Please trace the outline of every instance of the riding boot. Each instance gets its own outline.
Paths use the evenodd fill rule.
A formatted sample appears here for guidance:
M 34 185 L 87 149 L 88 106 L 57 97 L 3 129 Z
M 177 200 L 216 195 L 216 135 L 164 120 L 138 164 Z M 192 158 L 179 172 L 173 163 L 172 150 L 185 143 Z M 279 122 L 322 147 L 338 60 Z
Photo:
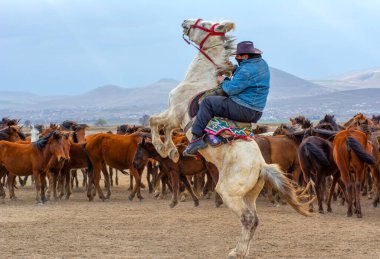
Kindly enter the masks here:
M 195 135 L 194 134 L 192 140 L 186 149 L 184 150 L 183 155 L 186 156 L 193 156 L 199 151 L 197 150 L 203 149 L 207 147 L 207 145 L 203 139 L 204 136 L 199 137 Z

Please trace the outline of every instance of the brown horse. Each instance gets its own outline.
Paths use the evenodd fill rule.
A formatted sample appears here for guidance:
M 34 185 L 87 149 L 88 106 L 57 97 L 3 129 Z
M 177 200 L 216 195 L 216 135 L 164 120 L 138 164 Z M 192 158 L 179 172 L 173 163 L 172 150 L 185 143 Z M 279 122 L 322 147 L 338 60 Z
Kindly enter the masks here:
M 347 203 L 348 207 L 347 214 L 348 218 L 353 215 L 352 207 L 353 203 L 353 199 L 355 199 L 355 211 L 354 211 L 358 218 L 362 218 L 362 214 L 360 202 L 360 196 L 361 186 L 364 176 L 365 165 L 368 164 L 372 165 L 375 163 L 375 159 L 370 155 L 372 152 L 372 145 L 368 143 L 366 134 L 358 130 L 351 130 L 340 131 L 334 138 L 333 145 L 334 145 L 333 152 L 334 159 L 340 171 L 342 180 L 345 184 Z M 355 176 L 351 176 L 350 168 L 353 169 Z
M 100 177 L 100 172 L 105 165 L 108 165 L 115 169 L 122 170 L 128 169 L 137 182 L 128 198 L 132 200 L 136 194 L 139 199 L 143 199 L 140 192 L 141 174 L 142 172 L 133 167 L 133 158 L 137 148 L 138 143 L 141 141 L 141 133 L 134 133 L 130 135 L 116 135 L 104 133 L 99 133 L 87 137 L 86 149 L 90 160 L 88 176 L 88 186 L 87 195 L 90 201 L 94 198 L 91 190 L 92 188 L 92 184 L 95 184 L 96 189 L 100 198 L 104 200 L 106 199 L 99 185 Z M 108 179 L 107 178 L 109 184 L 109 177 Z
M 171 181 L 173 190 L 172 200 L 170 204 L 171 208 L 175 207 L 178 203 L 179 183 L 179 179 L 183 182 L 187 191 L 189 192 L 192 197 L 194 201 L 194 205 L 197 206 L 199 205 L 199 199 L 195 194 L 186 176 L 190 175 L 194 175 L 202 173 L 208 170 L 212 175 L 214 183 L 216 184 L 218 180 L 218 172 L 216 168 L 211 164 L 207 163 L 203 158 L 198 160 L 192 157 L 183 157 L 182 153 L 186 147 L 186 145 L 180 144 L 176 146 L 180 152 L 180 158 L 178 162 L 174 163 L 171 159 L 167 158 L 163 158 L 160 156 L 151 142 L 146 142 L 145 137 L 139 145 L 135 154 L 133 163 L 136 168 L 143 168 L 147 162 L 150 157 L 158 161 L 159 161 L 161 171 L 168 175 Z
M 333 145 L 331 142 L 319 137 L 313 136 L 304 138 L 304 139 L 300 145 L 298 155 L 305 182 L 309 185 L 313 181 L 315 185 L 315 191 L 317 196 L 319 211 L 319 213 L 324 213 L 322 202 L 322 195 L 323 191 L 321 187 L 325 186 L 325 180 L 327 176 L 333 176 L 333 181 L 330 187 L 327 203 L 327 211 L 331 213 L 331 199 L 335 186 L 338 181 L 340 176 L 338 168 L 333 157 Z M 309 188 L 309 200 L 313 199 L 312 198 L 311 188 Z M 313 204 L 310 202 L 310 211 L 313 211 Z M 341 182 L 339 182 L 340 186 Z
M 10 175 L 25 176 L 33 174 L 35 180 L 36 194 L 36 199 L 37 203 L 41 203 L 47 201 L 45 194 L 46 182 L 45 178 L 47 173 L 47 169 L 49 162 L 52 157 L 56 157 L 58 161 L 63 161 L 70 158 L 65 154 L 62 142 L 62 136 L 60 132 L 55 131 L 33 143 L 27 144 L 13 143 L 5 141 L 0 141 L 0 164 L 6 168 Z M 12 192 L 13 188 L 13 184 L 11 178 L 8 178 L 9 191 Z M 14 193 L 10 193 L 11 199 L 14 195 Z M 17 163 L 15 163 L 15 159 L 17 159 Z
M 0 130 L 0 140 L 6 140 L 11 142 L 22 141 L 20 140 L 25 140 L 25 135 L 19 130 L 18 126 L 7 126 L 7 127 Z

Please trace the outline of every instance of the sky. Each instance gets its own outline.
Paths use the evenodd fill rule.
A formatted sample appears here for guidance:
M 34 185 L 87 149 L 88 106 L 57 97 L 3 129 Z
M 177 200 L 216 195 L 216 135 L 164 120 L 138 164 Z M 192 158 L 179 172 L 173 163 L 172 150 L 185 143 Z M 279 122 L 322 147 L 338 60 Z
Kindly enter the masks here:
M 181 24 L 183 20 L 190 18 L 200 18 L 211 21 L 230 20 L 236 23 L 236 30 L 229 34 L 236 36 L 237 41 L 250 40 L 264 52 L 263 56 L 269 65 L 306 79 L 321 79 L 351 71 L 371 68 L 380 66 L 380 52 L 378 48 L 380 44 L 380 1 L 366 0 L 309 0 L 213 1 L 195 0 L 189 1 L 171 0 L 141 0 L 135 1 L 113 0 L 0 0 L 0 91 L 26 91 L 42 95 L 69 94 L 80 94 L 100 86 L 110 84 L 125 87 L 137 87 L 151 84 L 163 78 L 182 80 L 187 68 L 197 51 L 183 41 Z

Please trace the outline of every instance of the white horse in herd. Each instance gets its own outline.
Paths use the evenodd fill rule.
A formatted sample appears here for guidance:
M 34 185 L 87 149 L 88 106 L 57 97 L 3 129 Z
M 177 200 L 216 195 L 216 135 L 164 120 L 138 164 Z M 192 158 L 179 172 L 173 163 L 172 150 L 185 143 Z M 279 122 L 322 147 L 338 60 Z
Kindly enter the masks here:
M 266 164 L 258 146 L 255 141 L 236 140 L 232 143 L 215 147 L 209 146 L 199 152 L 206 160 L 216 165 L 219 171 L 219 179 L 216 190 L 222 198 L 225 205 L 235 212 L 240 219 L 242 227 L 240 238 L 236 246 L 229 254 L 229 258 L 242 258 L 248 254 L 249 245 L 259 221 L 256 209 L 256 200 L 266 182 L 273 186 L 290 205 L 298 212 L 303 215 L 308 215 L 308 204 L 301 203 L 291 182 L 279 168 L 277 164 Z M 152 131 L 152 141 L 160 155 L 164 157 L 170 157 L 175 163 L 179 160 L 179 155 L 171 137 L 173 129 L 180 127 L 183 129 L 192 122 L 187 110 L 192 97 L 200 92 L 217 87 L 217 73 L 231 69 L 227 62 L 235 49 L 234 40 L 229 36 L 223 35 L 234 29 L 235 25 L 232 21 L 222 21 L 218 23 L 192 19 L 187 19 L 182 24 L 184 35 L 197 45 L 200 50 L 190 65 L 183 81 L 169 93 L 169 106 L 167 110 L 150 118 L 150 124 Z M 164 126 L 165 136 L 164 144 L 159 138 L 158 126 Z M 188 139 L 192 138 L 191 129 L 185 133 Z

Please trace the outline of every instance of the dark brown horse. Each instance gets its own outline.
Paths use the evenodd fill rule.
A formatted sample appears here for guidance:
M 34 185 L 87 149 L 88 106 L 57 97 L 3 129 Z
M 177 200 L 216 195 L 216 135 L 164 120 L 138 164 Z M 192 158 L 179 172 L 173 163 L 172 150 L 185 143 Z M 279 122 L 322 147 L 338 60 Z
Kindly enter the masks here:
M 28 144 L 13 143 L 5 141 L 0 141 L 0 164 L 6 168 L 10 175 L 17 176 L 24 176 L 33 174 L 35 180 L 36 194 L 36 199 L 37 203 L 41 203 L 43 201 L 47 201 L 45 194 L 46 182 L 45 178 L 46 178 L 48 164 L 52 157 L 56 157 L 58 161 L 63 161 L 70 158 L 65 154 L 62 142 L 62 136 L 60 132 L 56 131 L 50 133 L 50 134 L 34 143 Z M 12 192 L 13 188 L 13 182 L 11 177 L 8 177 L 8 183 L 9 191 Z M 10 193 L 10 197 L 14 197 L 14 193 Z M 14 163 L 16 159 L 18 163 Z
M 133 160 L 138 144 L 142 139 L 140 133 L 134 133 L 130 135 L 116 135 L 104 133 L 99 133 L 87 137 L 86 149 L 90 160 L 88 176 L 88 186 L 87 195 L 90 201 L 94 199 L 92 192 L 92 184 L 95 184 L 96 189 L 100 198 L 104 200 L 106 199 L 99 185 L 100 179 L 100 173 L 105 164 L 121 171 L 128 169 L 137 182 L 132 192 L 129 196 L 129 199 L 132 200 L 136 194 L 139 199 L 143 199 L 140 192 L 141 174 L 142 172 L 133 167 Z
M 333 145 L 331 142 L 319 137 L 311 136 L 304 139 L 300 145 L 298 155 L 305 182 L 310 186 L 310 184 L 314 183 L 318 202 L 319 213 L 324 213 L 322 202 L 322 195 L 324 190 L 321 188 L 325 186 L 325 180 L 327 176 L 333 176 L 333 181 L 330 188 L 327 203 L 327 211 L 331 213 L 331 199 L 335 186 L 338 181 L 340 176 L 338 168 L 333 157 Z M 309 200 L 313 199 L 312 198 L 311 188 L 309 186 Z M 313 211 L 313 206 L 310 202 L 310 211 Z
M 208 170 L 212 175 L 215 185 L 218 180 L 218 172 L 215 166 L 206 162 L 203 158 L 198 160 L 192 157 L 183 157 L 182 153 L 186 146 L 182 144 L 176 145 L 181 154 L 178 163 L 174 163 L 171 159 L 167 158 L 163 158 L 160 156 L 151 142 L 146 142 L 144 138 L 138 146 L 134 159 L 133 163 L 136 168 L 143 168 L 147 162 L 150 157 L 158 161 L 159 161 L 161 171 L 167 174 L 171 180 L 173 191 L 172 202 L 171 200 L 170 206 L 171 208 L 175 207 L 178 203 L 179 183 L 180 179 L 184 184 L 186 189 L 191 195 L 194 201 L 194 205 L 197 206 L 199 205 L 199 199 L 195 194 L 186 176 L 191 175 L 195 175 L 204 172 Z

